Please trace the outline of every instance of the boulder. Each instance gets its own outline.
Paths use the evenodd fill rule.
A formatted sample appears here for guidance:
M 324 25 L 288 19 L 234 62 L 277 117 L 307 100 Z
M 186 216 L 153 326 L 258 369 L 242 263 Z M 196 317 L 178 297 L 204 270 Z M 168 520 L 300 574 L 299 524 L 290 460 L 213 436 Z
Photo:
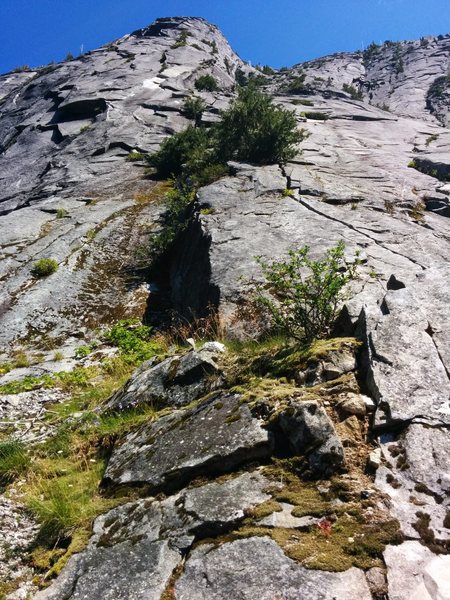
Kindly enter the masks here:
M 309 570 L 299 565 L 285 555 L 276 543 L 267 537 L 252 537 L 221 545 L 217 548 L 212 545 L 204 545 L 197 548 L 188 556 L 183 573 L 174 586 L 177 600 L 221 600 L 228 598 L 235 600 L 245 600 L 251 598 L 257 598 L 261 600 L 272 600 L 276 598 L 295 600 L 302 598 L 313 600 L 370 600 L 372 599 L 363 571 L 354 568 L 341 573 L 337 573 Z
M 366 402 L 362 396 L 358 394 L 348 393 L 344 397 L 340 399 L 337 405 L 337 408 L 342 411 L 351 415 L 361 416 L 361 417 L 365 416 L 367 409 Z
M 287 438 L 293 452 L 298 455 L 306 455 L 311 471 L 318 476 L 327 476 L 339 469 L 344 464 L 344 450 L 331 421 L 324 410 L 317 402 L 311 401 L 291 402 L 288 408 L 281 412 L 278 419 L 279 426 Z
M 180 488 L 189 480 L 201 474 L 208 474 L 216 472 L 225 472 L 249 461 L 269 457 L 273 448 L 273 438 L 271 433 L 263 427 L 263 423 L 252 415 L 249 408 L 237 394 L 218 393 L 215 397 L 190 410 L 178 411 L 146 425 L 127 435 L 121 444 L 114 448 L 104 476 L 104 484 L 146 485 L 151 493 L 161 490 Z
M 421 544 L 415 541 L 408 541 L 399 546 L 388 546 L 383 554 L 387 570 L 389 600 L 403 600 L 407 598 L 414 600 L 448 600 L 450 596 L 450 556 L 437 556 Z
M 155 365 L 153 359 L 142 364 L 127 383 L 123 389 L 114 394 L 105 406 L 104 410 L 124 410 L 143 404 L 148 404 L 156 407 L 173 406 L 177 407 L 186 405 L 195 400 L 205 395 L 217 387 L 220 380 L 220 372 L 216 359 L 221 350 L 210 342 L 197 351 L 193 350 L 183 355 L 172 356 Z
M 244 512 L 270 497 L 262 491 L 270 482 L 260 474 L 256 472 L 242 475 L 221 483 L 216 482 L 185 490 L 160 502 L 150 499 L 144 499 L 126 504 L 110 511 L 96 520 L 92 537 L 86 549 L 71 558 L 55 582 L 46 590 L 35 595 L 37 600 L 98 600 L 102 599 L 117 600 L 124 598 L 159 600 L 176 566 L 180 563 L 182 556 L 190 547 L 198 535 L 216 535 L 244 519 Z
M 344 348 L 340 351 L 331 353 L 327 360 L 323 362 L 322 369 L 322 375 L 326 382 L 340 377 L 343 375 L 356 369 L 356 361 L 354 351 L 350 348 Z

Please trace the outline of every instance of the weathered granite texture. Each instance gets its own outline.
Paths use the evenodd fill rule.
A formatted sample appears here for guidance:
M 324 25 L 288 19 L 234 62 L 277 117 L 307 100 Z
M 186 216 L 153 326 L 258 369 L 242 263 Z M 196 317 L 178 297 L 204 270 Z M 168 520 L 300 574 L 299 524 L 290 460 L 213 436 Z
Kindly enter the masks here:
M 72 61 L 28 73 L 11 73 L 0 78 L 0 353 L 25 342 L 31 350 L 43 343 L 73 345 L 74 338 L 89 338 L 95 328 L 127 316 L 158 312 L 158 284 L 168 285 L 173 307 L 185 317 L 203 313 L 209 303 L 215 304 L 228 334 L 256 333 L 238 317 L 254 279 L 262 278 L 254 256 L 278 260 L 290 250 L 308 243 L 314 259 L 343 239 L 348 259 L 358 256 L 362 262 L 340 322 L 346 333 L 359 335 L 364 345 L 358 366 L 361 383 L 374 402 L 374 430 L 380 447 L 368 456 L 368 470 L 378 468 L 375 483 L 410 541 L 385 551 L 390 598 L 399 598 L 402 564 L 412 565 L 405 589 L 423 598 L 444 598 L 446 560 L 431 551 L 444 551 L 448 533 L 448 468 L 450 408 L 450 267 L 450 148 L 448 86 L 450 36 L 381 46 L 366 53 L 338 54 L 266 78 L 266 88 L 278 102 L 296 113 L 298 125 L 309 133 L 295 159 L 282 167 L 232 164 L 233 174 L 200 191 L 192 222 L 162 268 L 158 281 L 148 281 L 148 244 L 163 209 L 164 186 L 143 178 L 143 160 L 126 161 L 130 152 L 153 152 L 165 137 L 188 126 L 181 107 L 201 74 L 211 73 L 220 84 L 217 93 L 196 92 L 208 104 L 202 122 L 213 123 L 235 94 L 235 70 L 254 71 L 235 55 L 219 31 L 202 19 L 167 18 Z M 355 569 L 342 573 L 311 571 L 290 560 L 269 537 L 253 537 L 190 549 L 196 536 L 216 535 L 241 523 L 246 511 L 268 499 L 261 474 L 185 488 L 195 477 L 210 477 L 272 458 L 275 434 L 238 393 L 226 391 L 199 401 L 212 387 L 201 377 L 198 385 L 189 378 L 201 364 L 193 354 L 157 366 L 145 365 L 114 400 L 112 408 L 156 401 L 181 407 L 131 433 L 115 446 L 105 474 L 104 486 L 135 486 L 149 493 L 177 493 L 164 499 L 146 499 L 99 517 L 88 550 L 72 557 L 56 583 L 37 597 L 50 599 L 159 598 L 168 589 L 180 598 L 296 597 L 351 599 L 372 597 L 362 571 Z M 324 417 L 313 462 L 321 466 L 321 450 L 338 458 L 333 467 L 344 466 L 341 442 Z M 296 421 L 304 406 L 283 430 L 292 452 L 303 453 L 305 419 Z M 288 503 L 266 521 L 267 526 L 316 527 L 313 521 L 299 523 Z M 58 271 L 45 280 L 31 277 L 32 262 L 44 256 L 57 259 Z M 362 442 L 363 407 L 353 398 L 351 424 Z M 367 577 L 373 589 L 384 586 L 383 570 Z M 303 72 L 305 88 L 293 92 L 285 87 Z M 187 550 L 189 555 L 177 582 L 171 579 Z M 187 379 L 166 378 L 180 368 Z M 207 361 L 214 379 L 219 374 L 208 357 Z

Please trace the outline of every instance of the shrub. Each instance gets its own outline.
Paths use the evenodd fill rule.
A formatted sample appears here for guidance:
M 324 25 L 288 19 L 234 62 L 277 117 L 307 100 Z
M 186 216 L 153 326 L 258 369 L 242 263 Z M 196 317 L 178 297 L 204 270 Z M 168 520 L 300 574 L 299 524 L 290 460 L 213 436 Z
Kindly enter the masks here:
M 425 143 L 427 147 L 428 146 L 433 142 L 439 139 L 439 134 L 434 133 L 436 134 L 432 134 L 426 139 Z
M 68 214 L 67 210 L 63 208 L 58 208 L 56 214 L 56 218 L 60 219 L 63 218 L 64 218 L 69 215 Z
M 309 85 L 305 84 L 306 74 L 301 74 L 288 82 L 282 87 L 282 91 L 293 94 L 304 92 L 309 90 Z
M 151 328 L 134 319 L 121 320 L 111 328 L 104 336 L 110 343 L 119 348 L 122 359 L 129 364 L 139 364 L 161 352 L 161 344 L 152 337 L 152 332 Z
M 362 91 L 358 91 L 353 85 L 345 84 L 344 82 L 343 87 L 343 91 L 347 93 L 351 96 L 352 99 L 357 100 L 361 100 L 363 99 L 363 95 Z
M 211 74 L 207 74 L 199 77 L 195 82 L 195 88 L 200 91 L 208 91 L 210 92 L 217 91 L 219 88 L 218 84 L 215 78 Z
M 141 152 L 136 151 L 132 151 L 127 155 L 126 160 L 129 162 L 135 162 L 144 160 L 146 158 L 146 154 Z
M 178 39 L 176 41 L 171 47 L 173 49 L 183 47 L 187 45 L 187 38 L 189 34 L 187 31 L 182 31 L 179 35 Z
M 22 65 L 17 67 L 11 72 L 16 73 L 29 72 L 32 70 L 29 65 Z
M 147 162 L 156 169 L 159 175 L 164 178 L 172 176 L 177 176 L 182 173 L 184 164 L 191 167 L 200 161 L 206 161 L 208 152 L 209 140 L 209 134 L 205 129 L 197 128 L 190 126 L 187 129 L 168 138 L 163 142 L 159 150 L 155 153 L 147 158 Z
M 166 209 L 162 218 L 162 230 L 151 239 L 151 252 L 159 259 L 168 249 L 183 230 L 187 227 L 188 223 L 189 208 L 195 197 L 195 193 L 184 187 L 179 187 L 169 192 L 166 196 L 167 200 Z
M 344 270 L 344 243 L 340 242 L 337 246 L 328 250 L 323 259 L 314 261 L 309 258 L 309 246 L 304 246 L 297 250 L 289 252 L 289 257 L 285 261 L 266 263 L 261 257 L 257 258 L 266 279 L 266 285 L 258 288 L 257 303 L 268 309 L 274 325 L 287 335 L 303 343 L 309 343 L 314 340 L 326 337 L 336 319 L 340 303 L 344 298 L 343 287 L 356 276 L 356 260 Z
M 183 113 L 187 118 L 195 121 L 195 125 L 198 126 L 200 125 L 201 118 L 206 106 L 204 102 L 200 97 L 193 96 L 186 98 L 186 99 L 183 105 Z
M 219 162 L 224 162 L 230 160 L 246 161 L 259 164 L 284 163 L 295 156 L 297 152 L 296 146 L 303 138 L 303 132 L 297 129 L 297 123 L 294 113 L 286 109 L 275 106 L 270 97 L 250 86 L 240 89 L 238 97 L 222 115 L 221 121 L 216 125 L 216 149 Z
M 320 120 L 324 121 L 329 119 L 329 117 L 327 114 L 316 111 L 308 111 L 310 112 L 305 112 L 301 113 L 301 115 L 308 119 L 313 120 Z
M 34 263 L 32 269 L 32 274 L 36 277 L 45 277 L 57 271 L 58 267 L 58 264 L 56 260 L 48 258 L 42 258 Z

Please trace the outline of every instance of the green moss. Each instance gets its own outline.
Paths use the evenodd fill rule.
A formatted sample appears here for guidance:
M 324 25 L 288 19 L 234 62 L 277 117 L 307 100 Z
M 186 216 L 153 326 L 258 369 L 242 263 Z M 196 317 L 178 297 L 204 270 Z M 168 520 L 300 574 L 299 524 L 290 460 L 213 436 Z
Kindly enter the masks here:
M 129 162 L 135 162 L 142 161 L 146 158 L 146 154 L 141 152 L 133 151 L 134 152 L 130 152 L 125 159 Z
M 241 414 L 238 412 L 235 413 L 229 416 L 225 419 L 225 423 L 229 425 L 233 423 L 234 422 L 241 420 Z
M 53 259 L 49 258 L 43 258 L 33 263 L 32 269 L 31 271 L 34 276 L 38 278 L 45 277 L 50 275 L 56 272 L 59 266 L 57 261 Z
M 276 512 L 282 512 L 282 506 L 276 500 L 270 499 L 257 506 L 249 510 L 247 516 L 248 516 L 256 520 L 259 520 Z

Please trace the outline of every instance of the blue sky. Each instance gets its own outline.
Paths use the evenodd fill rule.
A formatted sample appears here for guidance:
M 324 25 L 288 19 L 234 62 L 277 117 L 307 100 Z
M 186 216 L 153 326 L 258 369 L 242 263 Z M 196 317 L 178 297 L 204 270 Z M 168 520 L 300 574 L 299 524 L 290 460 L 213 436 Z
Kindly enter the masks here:
M 63 59 L 69 51 L 76 56 L 81 51 L 95 48 L 134 30 L 149 24 L 157 17 L 179 15 L 201 16 L 218 25 L 243 59 L 278 67 L 292 64 L 335 52 L 359 49 L 373 41 L 410 39 L 450 32 L 450 0 L 191 0 L 0 0 L 0 73 L 25 64 L 36 66 Z

